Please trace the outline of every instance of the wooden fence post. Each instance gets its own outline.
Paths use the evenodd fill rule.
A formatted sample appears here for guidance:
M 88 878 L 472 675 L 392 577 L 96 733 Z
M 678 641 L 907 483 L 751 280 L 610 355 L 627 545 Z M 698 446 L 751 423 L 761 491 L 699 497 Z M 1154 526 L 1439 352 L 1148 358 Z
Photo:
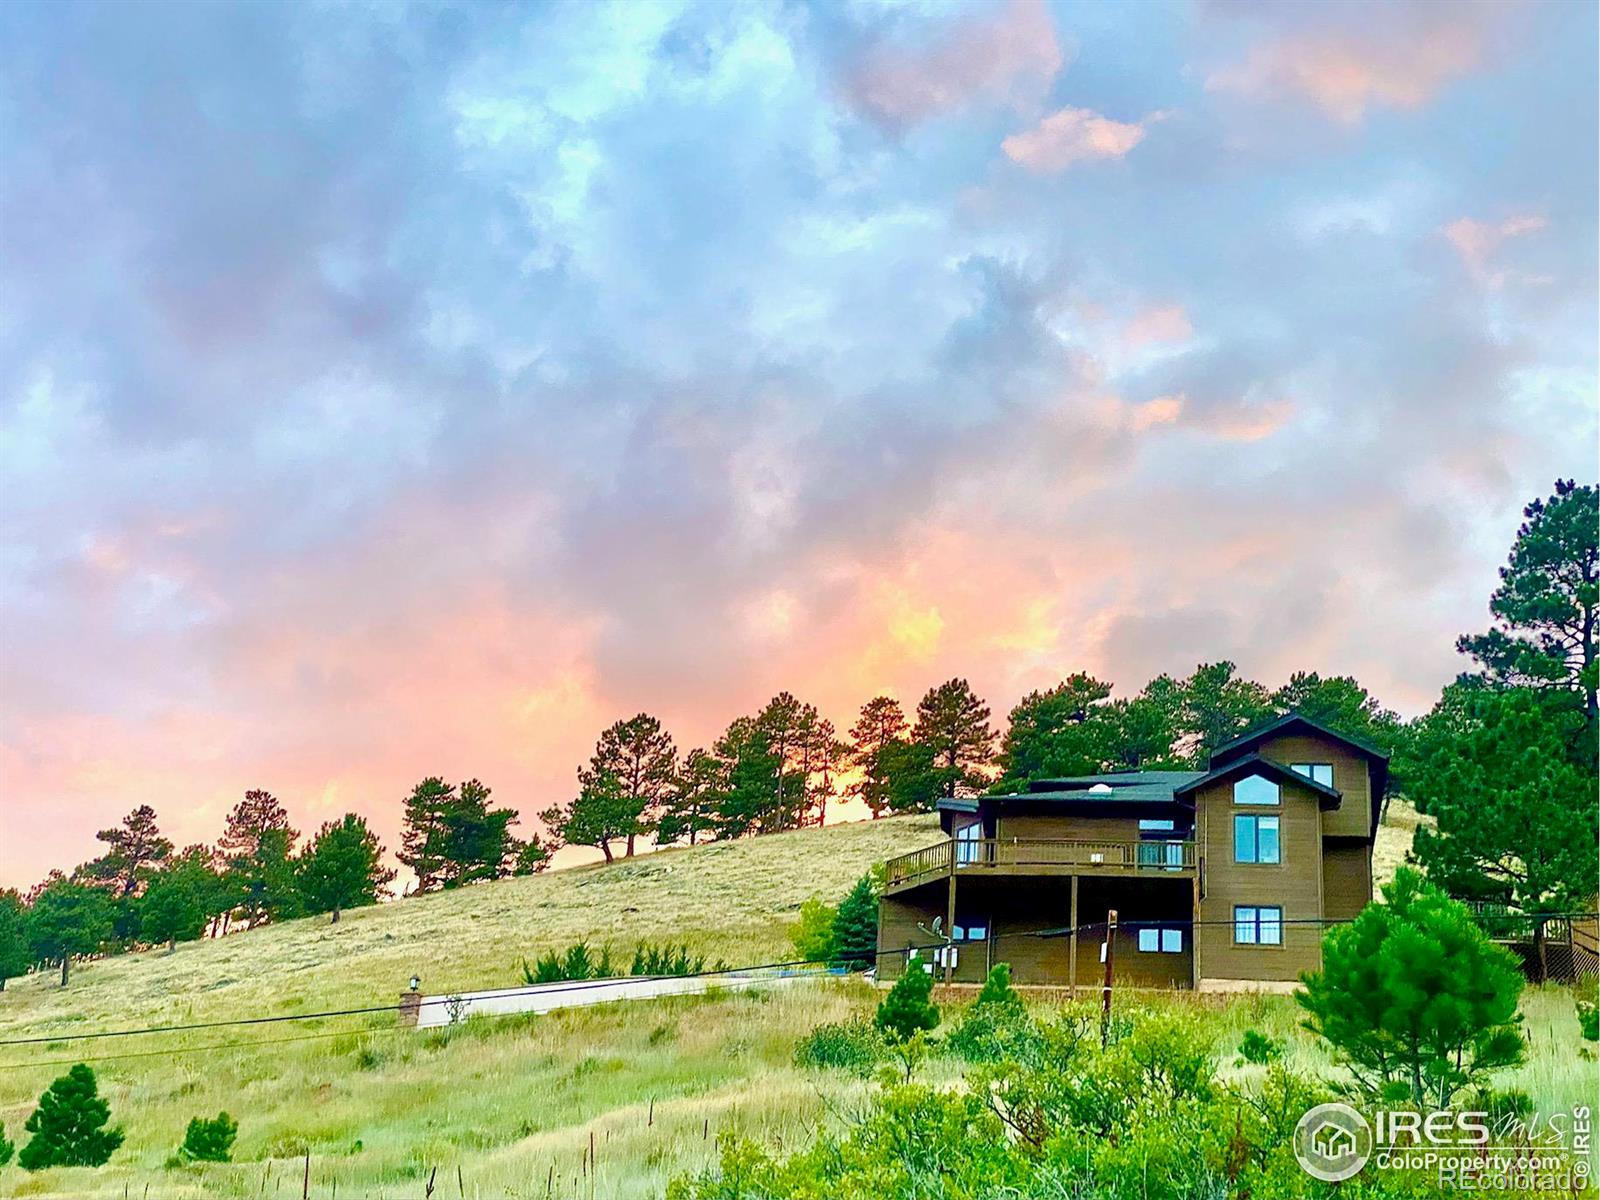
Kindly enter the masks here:
M 1108 1042 L 1112 1005 L 1114 943 L 1117 927 L 1118 914 L 1116 910 L 1108 910 L 1102 995 L 1101 1036 L 1101 1049 L 1105 1049 Z

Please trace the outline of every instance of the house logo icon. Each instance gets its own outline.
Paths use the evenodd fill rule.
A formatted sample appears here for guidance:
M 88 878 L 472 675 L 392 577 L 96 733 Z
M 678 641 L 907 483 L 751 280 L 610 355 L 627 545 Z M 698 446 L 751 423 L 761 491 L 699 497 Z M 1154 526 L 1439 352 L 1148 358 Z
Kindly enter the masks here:
M 1341 1103 L 1330 1103 L 1313 1107 L 1301 1118 L 1294 1131 L 1293 1144 L 1297 1160 L 1309 1175 L 1326 1182 L 1339 1182 L 1354 1176 L 1365 1166 L 1373 1150 L 1373 1135 L 1364 1117 L 1351 1106 Z

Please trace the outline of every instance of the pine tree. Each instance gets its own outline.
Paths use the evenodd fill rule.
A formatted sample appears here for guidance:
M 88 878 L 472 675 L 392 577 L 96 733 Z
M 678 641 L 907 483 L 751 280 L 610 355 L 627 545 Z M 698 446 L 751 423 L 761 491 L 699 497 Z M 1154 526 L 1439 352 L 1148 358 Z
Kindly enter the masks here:
M 1001 750 L 1002 791 L 1024 787 L 1030 780 L 1095 773 L 1104 769 L 1113 731 L 1109 701 L 1111 685 L 1079 672 L 1049 690 L 1031 692 L 1011 710 Z
M 400 852 L 396 858 L 415 873 L 419 893 L 433 891 L 442 885 L 445 865 L 445 810 L 455 799 L 455 788 L 439 777 L 429 777 L 417 784 L 405 801 Z
M 889 809 L 889 776 L 879 756 L 888 745 L 904 738 L 909 726 L 899 702 L 889 696 L 879 696 L 867 701 L 849 733 L 849 762 L 861 772 L 859 780 L 850 786 L 850 794 L 863 800 L 875 820 Z
M 67 986 L 71 959 L 75 956 L 90 954 L 99 950 L 113 935 L 113 910 L 111 901 L 103 889 L 56 877 L 33 898 L 27 914 L 27 928 L 31 954 L 35 961 L 59 961 L 61 968 L 61 986 Z
M 252 925 L 299 916 L 302 912 L 294 851 L 295 830 L 285 827 L 272 826 L 261 830 L 252 850 L 230 859 L 226 869 L 229 884 L 238 900 L 239 909 Z
M 931 1031 L 938 1026 L 940 1019 L 939 1009 L 930 1001 L 934 977 L 913 960 L 877 1007 L 874 1024 L 891 1040 L 908 1041 L 919 1032 Z
M 1308 1027 L 1329 1041 L 1361 1084 L 1372 1091 L 1403 1084 L 1413 1103 L 1445 1108 L 1456 1090 L 1484 1080 L 1488 1073 L 1520 1064 L 1526 1052 L 1517 1006 L 1524 979 L 1512 953 L 1489 940 L 1462 904 L 1450 899 L 1410 868 L 1402 868 L 1383 890 L 1385 903 L 1369 904 L 1352 923 L 1331 929 L 1323 941 L 1323 968 L 1304 977 L 1305 987 L 1295 998 L 1309 1015 Z
M 14 1145 L 7 1137 L 3 1125 L 0 1125 L 0 1167 L 4 1167 L 12 1158 L 15 1149 Z
M 269 831 L 276 830 L 287 833 L 287 841 L 291 846 L 300 836 L 289 824 L 287 813 L 281 803 L 267 790 L 253 789 L 246 792 L 243 799 L 230 812 L 227 818 L 224 832 L 218 842 L 218 852 L 225 858 L 247 856 L 256 852 L 264 835 Z
M 771 747 L 768 732 L 755 717 L 741 717 L 734 720 L 713 746 L 712 753 L 719 765 L 716 770 L 717 788 L 706 797 L 712 813 L 713 827 L 718 837 L 723 839 L 770 831 L 774 828 L 773 813 L 775 782 L 780 770 L 780 759 Z
M 142 887 L 147 878 L 167 860 L 173 851 L 173 844 L 159 833 L 155 811 L 148 805 L 141 805 L 126 816 L 120 826 L 99 831 L 95 836 L 110 847 L 106 854 L 86 864 L 81 870 L 84 877 L 107 885 L 115 897 L 130 898 Z
M 919 704 L 917 721 L 912 740 L 931 751 L 933 767 L 940 775 L 940 794 L 947 797 L 970 793 L 985 783 L 984 769 L 993 761 L 995 734 L 989 723 L 990 709 L 972 691 L 966 679 L 956 678 L 929 690 Z
M 332 912 L 331 923 L 338 923 L 343 910 L 377 903 L 396 874 L 383 865 L 383 849 L 378 839 L 359 815 L 346 813 L 340 820 L 324 823 L 302 855 L 299 864 L 299 886 L 305 911 L 309 913 Z
M 123 1142 L 124 1134 L 120 1128 L 105 1129 L 109 1116 L 109 1104 L 99 1096 L 95 1074 L 88 1065 L 80 1063 L 72 1067 L 67 1074 L 56 1079 L 41 1096 L 38 1107 L 25 1124 L 24 1129 L 33 1135 L 18 1157 L 19 1165 L 30 1172 L 56 1166 L 102 1166 Z
M 789 692 L 783 692 L 771 699 L 754 720 L 764 737 L 773 765 L 769 801 L 761 807 L 760 832 L 772 832 L 800 827 L 805 823 L 810 805 L 808 786 L 808 757 L 819 716 L 815 707 L 801 702 Z
M 4 990 L 7 978 L 19 977 L 26 973 L 33 960 L 29 949 L 25 907 L 17 891 L 0 888 L 0 991 Z
M 491 789 L 475 778 L 461 783 L 456 796 L 444 805 L 442 821 L 443 887 L 453 888 L 476 882 L 501 878 L 510 873 L 518 844 L 508 829 L 518 818 L 515 810 L 490 808 Z
M 199 938 L 209 920 L 207 892 L 215 876 L 207 864 L 185 855 L 152 877 L 139 901 L 141 934 L 146 941 L 174 944 Z
M 641 713 L 630 719 L 617 721 L 601 733 L 587 767 L 579 769 L 580 794 L 588 788 L 605 794 L 615 832 L 611 836 L 624 840 L 626 856 L 634 856 L 636 838 L 649 830 L 671 793 L 678 776 L 677 752 L 672 737 L 655 717 Z
M 874 893 L 870 876 L 862 876 L 840 904 L 833 924 L 832 965 L 849 970 L 863 970 L 873 965 L 877 955 L 878 900 Z
M 1183 686 L 1178 748 L 1196 769 L 1203 769 L 1208 765 L 1211 752 L 1272 716 L 1270 695 L 1262 685 L 1238 676 L 1236 665 L 1229 660 L 1199 665 Z
M 606 862 L 614 862 L 615 856 L 611 842 L 625 838 L 635 819 L 620 780 L 610 772 L 596 772 L 580 769 L 579 777 L 582 782 L 577 796 L 565 805 L 552 806 L 541 813 L 538 819 L 565 845 L 587 845 L 600 849 Z
M 191 1119 L 179 1151 L 182 1158 L 189 1161 L 218 1162 L 230 1162 L 233 1145 L 237 1135 L 237 1123 L 224 1110 L 214 1118 L 195 1117 Z
M 673 788 L 665 800 L 657 824 L 657 843 L 666 844 L 686 838 L 692 847 L 701 834 L 708 833 L 713 827 L 713 798 L 720 792 L 722 785 L 722 764 L 715 756 L 700 748 L 695 748 L 683 756 Z
M 1600 495 L 1593 485 L 1578 486 L 1571 480 L 1558 480 L 1552 497 L 1531 501 L 1489 605 L 1497 625 L 1485 634 L 1460 637 L 1456 648 L 1476 659 L 1494 684 L 1565 693 L 1584 716 L 1583 732 L 1574 740 L 1575 750 L 1593 762 L 1600 719 L 1597 703 L 1600 674 L 1600 555 L 1596 532 L 1600 519 Z

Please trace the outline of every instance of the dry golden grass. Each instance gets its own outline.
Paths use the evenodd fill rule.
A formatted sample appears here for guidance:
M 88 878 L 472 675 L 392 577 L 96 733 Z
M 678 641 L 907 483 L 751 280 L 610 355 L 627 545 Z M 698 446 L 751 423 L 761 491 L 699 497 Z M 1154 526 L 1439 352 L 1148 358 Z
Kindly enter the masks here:
M 87 1042 L 0 1047 L 0 1121 L 15 1140 L 40 1091 L 72 1061 L 92 1060 L 128 1142 L 105 1168 L 24 1173 L 13 1164 L 0 1170 L 0 1196 L 33 1196 L 170 1198 L 299 1196 L 304 1151 L 312 1153 L 312 1195 L 411 1200 L 437 1168 L 437 1197 L 641 1198 L 660 1195 L 668 1178 L 711 1163 L 718 1131 L 735 1126 L 771 1145 L 799 1146 L 861 1104 L 868 1086 L 839 1072 L 802 1072 L 791 1062 L 796 1038 L 818 1023 L 868 1014 L 877 997 L 859 980 L 801 983 L 766 993 L 676 999 L 481 1022 L 431 1034 L 398 1029 L 390 1014 Z M 830 827 L 497 883 L 351 913 L 336 927 L 318 919 L 249 931 L 226 939 L 85 964 L 63 992 L 48 974 L 14 982 L 0 997 L 0 1039 L 391 1003 L 415 970 L 431 992 L 519 983 L 519 959 L 582 938 L 629 951 L 636 940 L 673 940 L 734 963 L 769 961 L 788 955 L 787 928 L 806 896 L 837 897 L 874 862 L 938 838 L 935 819 L 916 817 Z M 1526 996 L 1532 1059 L 1505 1081 L 1552 1108 L 1591 1098 L 1595 1063 L 1581 1058 L 1570 993 L 1547 987 Z M 1139 1002 L 1193 1006 L 1204 1013 L 1226 1073 L 1244 1029 L 1255 1027 L 1283 1041 L 1291 1061 L 1307 1070 L 1331 1070 L 1325 1049 L 1299 1028 L 1294 1002 L 1283 996 L 1145 996 Z M 233 1165 L 168 1166 L 189 1118 L 227 1109 L 241 1124 Z M 934 1062 L 930 1075 L 954 1075 L 954 1064 Z

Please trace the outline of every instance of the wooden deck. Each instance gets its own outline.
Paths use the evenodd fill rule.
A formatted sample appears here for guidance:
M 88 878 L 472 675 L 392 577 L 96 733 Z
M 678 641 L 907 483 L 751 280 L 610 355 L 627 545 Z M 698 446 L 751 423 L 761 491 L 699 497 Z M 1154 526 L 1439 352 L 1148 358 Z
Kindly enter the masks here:
M 1194 842 L 1093 841 L 1070 839 L 988 839 L 976 841 L 946 841 L 888 860 L 885 864 L 885 891 L 891 894 L 948 876 L 1027 875 L 1133 876 L 1188 878 L 1196 874 L 1197 854 Z

